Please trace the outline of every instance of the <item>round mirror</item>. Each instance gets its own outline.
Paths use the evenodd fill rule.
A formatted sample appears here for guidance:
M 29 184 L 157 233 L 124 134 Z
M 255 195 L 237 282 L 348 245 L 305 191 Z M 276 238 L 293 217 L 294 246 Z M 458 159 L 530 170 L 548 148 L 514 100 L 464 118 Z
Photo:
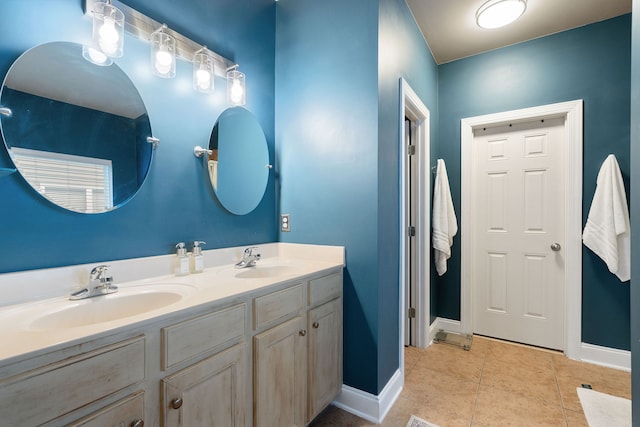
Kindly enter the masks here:
M 0 106 L 4 108 L 0 120 L 0 127 L 7 150 L 20 173 L 37 192 L 57 205 L 75 212 L 96 213 L 108 211 L 120 206 L 134 196 L 144 181 L 150 166 L 153 147 L 146 139 L 151 136 L 150 122 L 143 102 L 133 83 L 117 65 L 99 66 L 84 59 L 82 53 L 83 46 L 72 42 L 52 42 L 35 47 L 22 54 L 9 69 L 0 93 Z
M 265 191 L 269 175 L 269 155 L 265 135 L 257 120 L 252 113 L 241 107 L 234 107 L 226 110 L 221 114 L 213 128 L 209 145 L 208 171 L 211 184 L 218 200 L 229 211 L 237 215 L 244 215 L 255 209 L 260 202 Z

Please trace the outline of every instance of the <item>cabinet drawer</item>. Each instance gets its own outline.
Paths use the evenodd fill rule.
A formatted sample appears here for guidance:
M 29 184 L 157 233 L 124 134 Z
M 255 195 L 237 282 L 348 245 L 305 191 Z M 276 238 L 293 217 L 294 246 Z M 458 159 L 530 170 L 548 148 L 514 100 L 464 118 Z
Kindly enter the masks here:
M 300 284 L 289 288 L 256 298 L 254 301 L 254 328 L 258 329 L 283 320 L 299 312 L 303 306 L 303 286 Z
M 145 376 L 145 338 L 141 336 L 31 370 L 7 379 L 0 383 L 0 415 L 3 425 L 40 425 L 143 380 Z
M 245 332 L 246 304 L 238 304 L 215 312 L 179 323 L 162 329 L 163 363 L 163 369 L 165 370 L 177 364 L 214 350 L 220 351 L 244 339 Z
M 68 427 L 93 427 L 116 426 L 132 426 L 139 421 L 144 421 L 144 392 L 141 391 L 104 408 L 76 422 L 69 425 Z
M 342 294 L 342 272 L 340 272 L 324 276 L 316 279 L 310 280 L 309 284 L 308 301 L 309 306 L 314 306 L 339 296 Z

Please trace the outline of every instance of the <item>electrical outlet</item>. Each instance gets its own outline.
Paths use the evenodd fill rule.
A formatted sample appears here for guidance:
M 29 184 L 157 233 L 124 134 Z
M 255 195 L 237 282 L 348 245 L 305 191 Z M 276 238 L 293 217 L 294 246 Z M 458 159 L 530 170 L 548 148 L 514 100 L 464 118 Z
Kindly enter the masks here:
M 281 232 L 290 232 L 291 225 L 290 222 L 290 214 L 281 214 L 280 227 Z

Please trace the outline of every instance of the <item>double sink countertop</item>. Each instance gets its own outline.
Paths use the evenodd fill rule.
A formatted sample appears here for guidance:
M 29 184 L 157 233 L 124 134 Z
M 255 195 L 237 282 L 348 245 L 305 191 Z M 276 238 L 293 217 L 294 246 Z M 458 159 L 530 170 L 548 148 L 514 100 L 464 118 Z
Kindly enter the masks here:
M 281 243 L 256 244 L 262 256 L 255 266 L 236 270 L 235 265 L 241 258 L 246 246 L 204 251 L 205 272 L 179 276 L 171 274 L 176 255 L 169 255 L 12 273 L 0 274 L 0 295 L 6 295 L 0 303 L 0 326 L 4 340 L 0 348 L 0 367 L 14 362 L 25 355 L 33 356 L 77 343 L 119 328 L 157 320 L 161 317 L 211 303 L 237 297 L 301 277 L 319 274 L 345 265 L 344 247 Z M 109 265 L 109 272 L 119 289 L 116 293 L 74 301 L 69 300 L 69 293 L 87 286 L 90 269 L 101 264 Z

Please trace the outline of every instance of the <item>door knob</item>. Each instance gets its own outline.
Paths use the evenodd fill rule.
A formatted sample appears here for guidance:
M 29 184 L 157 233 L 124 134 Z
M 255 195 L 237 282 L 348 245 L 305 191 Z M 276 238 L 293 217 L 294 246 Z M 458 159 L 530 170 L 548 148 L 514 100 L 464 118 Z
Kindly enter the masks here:
M 554 243 L 550 246 L 552 251 L 556 251 L 556 252 L 561 250 L 561 245 L 558 243 Z
M 182 406 L 183 402 L 182 398 L 176 398 L 171 401 L 171 407 L 174 409 L 178 409 Z

